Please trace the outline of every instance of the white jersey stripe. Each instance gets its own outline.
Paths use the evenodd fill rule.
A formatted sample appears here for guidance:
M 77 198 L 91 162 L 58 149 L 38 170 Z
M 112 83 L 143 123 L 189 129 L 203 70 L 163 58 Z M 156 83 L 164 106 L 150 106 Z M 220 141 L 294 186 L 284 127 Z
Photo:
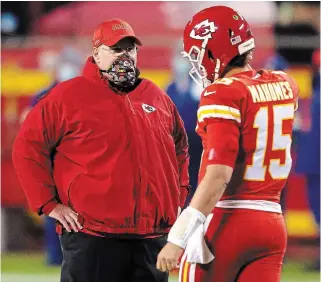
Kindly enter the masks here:
M 238 123 L 242 123 L 241 122 L 240 118 L 238 118 L 232 115 L 233 114 L 217 113 L 208 113 L 204 114 L 200 114 L 198 118 L 198 122 L 203 122 L 205 118 L 221 118 L 225 119 L 234 120 L 238 122 Z
M 191 264 L 190 265 L 189 278 L 189 282 L 195 282 L 196 265 L 196 263 L 193 263 Z
M 240 111 L 237 109 L 229 106 L 219 105 L 204 105 L 206 106 L 201 106 L 198 110 L 198 114 L 203 111 L 208 110 L 221 110 L 228 111 L 239 116 L 240 116 Z
M 180 282 L 184 281 L 181 279 L 183 279 L 182 274 L 184 267 L 184 266 L 186 259 L 187 255 L 185 252 L 184 255 L 182 257 L 180 264 L 179 273 L 179 277 L 178 281 Z

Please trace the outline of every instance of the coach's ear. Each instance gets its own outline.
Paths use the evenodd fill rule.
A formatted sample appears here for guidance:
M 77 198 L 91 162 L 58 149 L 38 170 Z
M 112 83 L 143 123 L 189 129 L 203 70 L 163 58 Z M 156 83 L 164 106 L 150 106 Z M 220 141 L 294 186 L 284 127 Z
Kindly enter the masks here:
M 93 57 L 97 65 L 101 64 L 100 63 L 99 49 L 97 47 L 93 47 L 92 52 Z

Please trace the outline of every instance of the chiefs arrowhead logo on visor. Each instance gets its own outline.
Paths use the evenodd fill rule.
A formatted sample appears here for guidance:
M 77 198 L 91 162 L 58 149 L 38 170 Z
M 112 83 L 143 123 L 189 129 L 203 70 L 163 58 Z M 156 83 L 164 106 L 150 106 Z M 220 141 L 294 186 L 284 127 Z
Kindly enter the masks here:
M 145 112 L 150 113 L 154 112 L 156 109 L 155 108 L 151 106 L 146 104 L 142 104 L 142 107 Z
M 195 39 L 203 40 L 207 39 L 212 38 L 212 33 L 213 33 L 219 28 L 215 26 L 214 22 L 209 22 L 208 18 L 207 20 L 204 21 L 196 25 L 195 25 L 194 29 L 190 32 L 190 37 L 194 38 Z

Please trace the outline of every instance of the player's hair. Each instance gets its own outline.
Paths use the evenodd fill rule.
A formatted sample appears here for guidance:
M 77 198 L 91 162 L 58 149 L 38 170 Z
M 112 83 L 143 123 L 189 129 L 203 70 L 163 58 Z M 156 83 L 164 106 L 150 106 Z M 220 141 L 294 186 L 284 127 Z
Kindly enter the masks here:
M 249 61 L 249 56 L 251 52 L 252 51 L 249 51 L 244 54 L 235 56 L 229 63 L 222 74 L 221 77 L 224 77 L 226 74 L 227 73 L 234 68 L 239 67 L 245 67 L 246 65 Z

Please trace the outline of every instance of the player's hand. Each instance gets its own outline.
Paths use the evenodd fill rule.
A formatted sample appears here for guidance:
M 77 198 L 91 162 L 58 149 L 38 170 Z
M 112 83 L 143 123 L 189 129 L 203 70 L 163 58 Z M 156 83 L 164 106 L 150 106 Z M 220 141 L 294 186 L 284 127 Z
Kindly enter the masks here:
M 179 259 L 182 254 L 184 250 L 184 249 L 170 242 L 168 242 L 161 251 L 158 256 L 156 265 L 159 270 L 163 272 L 170 271 L 176 268 L 179 268 Z
M 83 228 L 79 222 L 78 221 L 78 215 L 70 208 L 64 205 L 60 204 L 58 204 L 51 212 L 49 215 L 50 217 L 54 218 L 60 222 L 68 232 L 71 232 L 71 227 L 73 231 L 78 232 L 78 230 Z

